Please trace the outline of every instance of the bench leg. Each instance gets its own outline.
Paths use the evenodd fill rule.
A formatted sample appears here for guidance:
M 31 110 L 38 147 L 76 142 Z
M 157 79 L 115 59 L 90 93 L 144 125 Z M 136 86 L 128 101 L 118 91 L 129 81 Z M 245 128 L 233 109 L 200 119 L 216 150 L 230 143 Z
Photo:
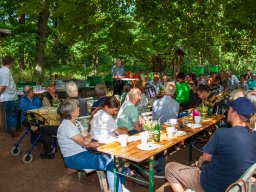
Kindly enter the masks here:
M 108 186 L 105 172 L 103 171 L 96 171 L 98 176 L 101 189 L 102 192 L 108 192 L 109 190 L 108 191 Z

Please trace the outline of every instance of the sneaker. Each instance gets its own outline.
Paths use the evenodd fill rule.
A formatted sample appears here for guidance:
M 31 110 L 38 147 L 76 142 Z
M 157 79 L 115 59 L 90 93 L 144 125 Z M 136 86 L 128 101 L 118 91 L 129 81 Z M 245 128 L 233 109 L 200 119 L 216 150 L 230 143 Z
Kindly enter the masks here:
M 54 159 L 55 158 L 53 153 L 49 153 L 51 154 L 40 154 L 40 158 L 45 159 Z
M 154 173 L 154 177 L 157 178 L 161 179 L 165 179 L 165 174 L 163 170 L 158 172 L 156 170 Z

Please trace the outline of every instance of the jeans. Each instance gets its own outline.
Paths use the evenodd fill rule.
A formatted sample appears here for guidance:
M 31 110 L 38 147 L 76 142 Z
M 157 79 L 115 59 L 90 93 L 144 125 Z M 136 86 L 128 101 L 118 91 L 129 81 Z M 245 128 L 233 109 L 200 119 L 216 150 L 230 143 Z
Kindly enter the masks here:
M 102 170 L 107 172 L 107 178 L 109 186 L 110 191 L 113 192 L 114 190 L 114 172 L 113 174 L 114 163 L 111 157 L 109 156 L 86 151 L 69 157 L 64 157 L 64 162 L 66 166 L 72 169 L 76 170 L 91 169 Z M 122 192 L 122 184 L 124 180 L 125 179 L 121 176 L 117 174 L 117 184 L 116 188 L 118 192 Z
M 11 130 L 16 130 L 17 122 L 17 117 L 16 110 L 15 101 L 7 101 L 3 102 L 5 110 L 6 116 L 6 128 L 5 132 L 9 134 L 11 133 Z
M 45 154 L 51 154 L 53 152 L 52 145 L 53 144 L 52 141 L 52 136 L 57 136 L 58 126 L 50 125 L 45 126 L 41 127 L 40 133 L 41 135 L 41 141 L 42 141 Z

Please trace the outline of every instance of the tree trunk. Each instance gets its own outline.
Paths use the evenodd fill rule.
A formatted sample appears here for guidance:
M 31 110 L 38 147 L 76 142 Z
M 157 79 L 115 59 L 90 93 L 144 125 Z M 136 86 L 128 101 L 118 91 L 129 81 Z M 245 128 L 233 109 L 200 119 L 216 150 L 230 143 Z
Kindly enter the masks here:
M 24 55 L 24 45 L 25 44 L 21 43 L 19 45 L 19 52 L 18 63 L 20 68 L 23 69 L 25 68 Z M 25 23 L 25 14 L 23 14 L 18 17 L 18 21 L 20 25 L 24 25 Z
M 47 27 L 48 19 L 50 15 L 50 9 L 49 11 L 50 5 L 50 0 L 45 0 L 45 4 L 43 10 L 39 13 L 38 26 L 37 34 L 36 39 L 36 43 L 37 51 L 36 58 L 35 62 L 36 61 L 35 65 L 37 65 L 37 64 L 41 67 L 43 64 L 44 55 L 45 41 L 46 31 Z
M 99 62 L 98 51 L 95 49 L 94 48 L 93 56 L 92 60 L 93 64 L 94 73 L 97 74 L 97 69 Z

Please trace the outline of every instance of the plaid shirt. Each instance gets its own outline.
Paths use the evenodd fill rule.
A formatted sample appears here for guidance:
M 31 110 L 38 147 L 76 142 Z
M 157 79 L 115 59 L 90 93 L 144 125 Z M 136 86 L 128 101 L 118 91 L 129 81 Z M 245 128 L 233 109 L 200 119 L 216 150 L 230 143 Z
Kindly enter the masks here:
M 218 101 L 219 103 L 219 100 L 216 95 L 210 94 L 206 99 L 202 100 L 202 103 L 206 106 L 212 111 L 214 106 Z

